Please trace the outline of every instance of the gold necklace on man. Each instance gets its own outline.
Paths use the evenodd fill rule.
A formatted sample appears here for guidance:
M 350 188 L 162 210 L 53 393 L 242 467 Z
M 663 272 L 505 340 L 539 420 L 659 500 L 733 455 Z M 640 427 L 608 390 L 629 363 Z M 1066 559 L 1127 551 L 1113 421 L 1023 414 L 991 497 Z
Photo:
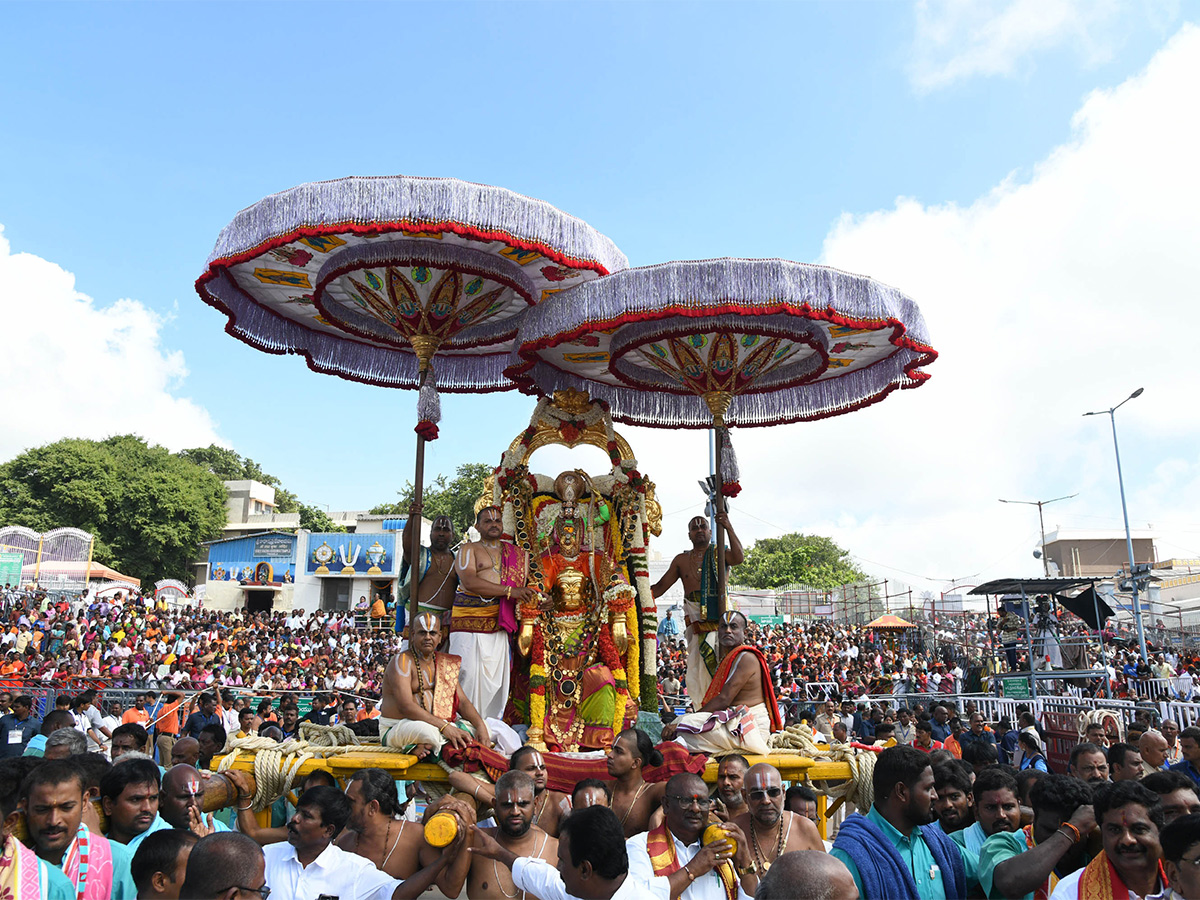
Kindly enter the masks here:
M 549 798 L 549 790 L 543 792 L 542 802 L 542 806 L 541 810 L 537 810 L 535 802 L 535 809 L 531 824 L 533 825 L 537 825 L 541 814 L 544 812 Z
M 495 541 L 481 540 L 482 546 L 488 550 L 489 559 L 491 568 L 494 572 L 499 573 L 501 564 L 500 541 Z
M 765 854 L 761 850 L 753 820 L 750 825 L 753 853 L 760 872 L 765 874 L 773 861 L 777 860 L 783 851 L 784 841 L 784 834 L 783 813 L 779 816 L 775 853 L 773 859 L 768 861 Z
M 433 675 L 429 678 L 428 686 L 425 678 L 423 661 L 419 654 L 414 650 L 413 654 L 414 662 L 416 666 L 417 684 L 417 700 L 422 709 L 425 709 L 425 694 L 427 690 L 432 693 L 436 685 L 436 658 L 434 662 Z

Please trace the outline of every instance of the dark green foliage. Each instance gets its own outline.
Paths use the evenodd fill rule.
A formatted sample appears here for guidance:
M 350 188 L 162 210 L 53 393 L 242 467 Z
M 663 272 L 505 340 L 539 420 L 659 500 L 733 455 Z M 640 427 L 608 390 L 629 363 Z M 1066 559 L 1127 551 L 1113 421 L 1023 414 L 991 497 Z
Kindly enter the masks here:
M 475 522 L 474 504 L 483 493 L 485 480 L 493 473 L 493 467 L 483 463 L 467 463 L 457 467 L 454 478 L 449 480 L 443 475 L 439 475 L 432 484 L 426 484 L 423 493 L 423 516 L 431 520 L 440 514 L 449 516 L 458 535 L 462 536 L 467 528 Z M 397 503 L 378 505 L 369 512 L 374 515 L 391 515 L 406 516 L 414 495 L 413 484 L 409 481 L 399 493 L 400 499 Z
M 0 466 L 0 523 L 23 525 L 41 531 L 64 526 L 77 527 L 95 534 L 94 559 L 145 582 L 164 577 L 188 578 L 187 562 L 196 555 L 201 541 L 218 537 L 226 520 L 225 491 L 219 477 L 136 436 L 127 434 L 102 441 L 66 439 L 25 452 Z
M 867 580 L 867 576 L 855 565 L 848 552 L 826 537 L 794 533 L 779 537 L 759 540 L 746 551 L 744 563 L 736 568 L 731 578 L 738 585 L 760 589 L 784 587 L 790 585 L 803 585 L 819 589 L 830 589 Z

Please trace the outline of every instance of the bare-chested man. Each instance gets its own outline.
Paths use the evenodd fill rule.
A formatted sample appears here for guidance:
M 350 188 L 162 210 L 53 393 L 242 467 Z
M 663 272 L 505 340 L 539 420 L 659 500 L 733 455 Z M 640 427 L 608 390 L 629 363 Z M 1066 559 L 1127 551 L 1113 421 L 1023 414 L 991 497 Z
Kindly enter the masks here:
M 459 673 L 462 662 L 459 657 L 435 650 L 441 639 L 441 621 L 434 613 L 419 613 L 413 624 L 411 648 L 393 657 L 386 669 L 380 711 L 380 736 L 382 745 L 400 749 L 414 747 L 412 752 L 420 758 L 439 753 L 446 743 L 463 749 L 473 736 L 460 725 L 464 722 L 469 724 L 477 740 L 486 746 L 490 743 L 489 729 L 459 683 Z
M 767 740 L 772 732 L 782 730 L 782 724 L 766 661 L 760 651 L 745 641 L 746 616 L 738 611 L 729 611 L 722 615 L 718 631 L 718 641 L 722 656 L 707 699 L 696 712 L 684 716 L 664 727 L 663 740 L 670 740 L 678 735 L 691 751 L 717 755 L 740 751 L 762 756 L 769 753 Z
M 636 728 L 631 728 L 619 733 L 607 755 L 607 773 L 615 779 L 610 805 L 620 821 L 626 838 L 648 830 L 652 813 L 661 805 L 667 782 L 647 783 L 642 774 L 644 765 L 662 765 L 662 756 L 646 733 Z
M 533 779 L 524 772 L 510 770 L 500 777 L 495 786 L 495 809 L 497 826 L 478 829 L 493 838 L 503 847 L 518 856 L 544 859 L 552 865 L 557 863 L 557 840 L 534 823 L 535 792 Z M 489 900 L 503 896 L 513 898 L 520 893 L 513 883 L 510 870 L 490 859 L 471 853 L 460 853 L 439 877 L 438 886 L 448 897 L 458 898 L 465 880 L 469 900 Z
M 524 745 L 510 756 L 509 771 L 520 771 L 530 776 L 534 783 L 535 794 L 532 815 L 532 822 L 553 837 L 557 837 L 561 820 L 570 812 L 570 803 L 566 795 L 557 791 L 547 789 L 548 775 L 544 759 L 541 752 L 529 745 Z M 495 799 L 498 794 L 499 782 L 494 786 L 477 780 L 462 772 L 451 772 L 448 779 L 452 787 L 469 794 L 484 808 L 495 807 Z
M 744 756 L 735 753 L 722 758 L 718 766 L 716 788 L 716 794 L 714 798 L 713 812 L 720 819 L 726 822 L 748 811 L 745 793 L 745 778 L 750 766 Z
M 782 853 L 800 850 L 814 850 L 824 852 L 824 845 L 814 824 L 809 820 L 784 809 L 784 791 L 779 771 L 765 762 L 750 767 L 745 779 L 748 810 L 733 820 L 749 839 L 754 860 L 760 879 Z
M 403 535 L 403 560 L 410 565 L 408 582 L 405 587 L 404 597 L 411 588 L 414 570 L 418 585 L 417 612 L 429 612 L 439 616 L 443 628 L 448 629 L 451 608 L 458 585 L 458 579 L 454 565 L 454 554 L 451 549 L 456 534 L 449 516 L 440 515 L 433 519 L 430 531 L 430 548 L 421 547 L 418 566 L 412 567 L 410 558 L 412 537 L 411 529 L 420 521 L 420 506 L 414 503 L 410 508 Z
M 517 630 L 516 606 L 535 593 L 527 587 L 528 555 L 515 545 L 502 540 L 503 528 L 501 509 L 486 506 L 477 514 L 476 525 L 482 540 L 464 544 L 454 561 L 459 584 L 454 598 L 451 616 L 450 651 L 462 659 L 460 681 L 467 696 L 483 718 L 502 719 L 509 692 L 511 662 L 509 636 Z
M 426 844 L 422 824 L 400 818 L 400 804 L 395 781 L 389 773 L 376 767 L 356 771 L 347 783 L 345 793 L 350 801 L 351 811 L 346 827 L 335 841 L 340 848 L 368 859 L 380 870 L 394 878 L 408 879 L 426 864 L 422 860 L 434 861 L 441 851 Z M 474 809 L 460 799 L 447 796 L 432 804 L 426 815 L 442 809 L 453 811 L 466 828 L 475 822 Z
M 689 521 L 688 532 L 693 548 L 676 556 L 663 576 L 651 589 L 654 599 L 662 596 L 677 581 L 681 581 L 685 595 L 684 608 L 688 652 L 687 667 L 687 690 L 693 709 L 698 710 L 708 689 L 717 665 L 717 654 L 709 635 L 718 629 L 719 599 L 715 546 L 710 543 L 711 538 L 708 520 L 701 515 Z M 740 541 L 729 524 L 728 513 L 717 514 L 717 519 L 727 532 L 729 545 L 725 550 L 726 564 L 732 566 L 741 564 L 744 556 Z

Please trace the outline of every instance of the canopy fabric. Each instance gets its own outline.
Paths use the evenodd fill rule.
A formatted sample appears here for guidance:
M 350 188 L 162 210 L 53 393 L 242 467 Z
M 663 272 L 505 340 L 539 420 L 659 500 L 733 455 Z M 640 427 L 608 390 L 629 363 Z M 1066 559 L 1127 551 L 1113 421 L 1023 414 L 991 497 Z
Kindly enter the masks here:
M 917 626 L 895 615 L 884 615 L 868 623 L 867 627 L 877 630 L 898 629 L 909 629 L 917 627 Z
M 573 285 L 527 310 L 521 321 L 517 347 L 506 373 L 524 392 L 546 394 L 562 388 L 580 389 L 609 404 L 614 421 L 651 427 L 711 428 L 716 414 L 710 402 L 719 396 L 727 406 L 718 425 L 759 426 L 813 420 L 844 414 L 881 400 L 897 388 L 916 388 L 930 376 L 922 369 L 938 356 L 929 344 L 925 323 L 915 302 L 897 290 L 867 277 L 781 259 L 717 259 L 673 262 L 622 271 Z
M 222 232 L 195 287 L 203 300 L 227 315 L 227 333 L 265 352 L 301 354 L 313 370 L 384 387 L 413 388 L 422 382 L 412 339 L 437 352 L 437 385 L 443 390 L 468 392 L 512 389 L 503 373 L 519 320 L 527 309 L 569 286 L 625 268 L 627 260 L 611 241 L 585 223 L 543 202 L 500 188 L 446 178 L 356 177 L 301 185 L 266 198 L 239 213 Z

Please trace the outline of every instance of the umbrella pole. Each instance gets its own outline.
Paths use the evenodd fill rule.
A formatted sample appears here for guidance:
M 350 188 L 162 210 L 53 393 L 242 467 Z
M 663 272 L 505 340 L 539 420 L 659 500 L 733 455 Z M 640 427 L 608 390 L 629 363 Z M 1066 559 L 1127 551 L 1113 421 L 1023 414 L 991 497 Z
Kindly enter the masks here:
M 725 549 L 725 532 L 721 520 L 717 517 L 715 535 L 718 584 L 718 610 L 723 617 L 727 609 L 727 591 L 728 573 Z M 715 433 L 715 459 L 716 463 L 715 482 L 715 508 L 718 516 L 725 511 L 725 502 L 723 490 L 722 465 L 723 447 L 722 437 L 719 426 Z
M 423 435 L 418 431 L 415 458 L 414 504 L 418 510 L 418 521 L 412 531 L 410 551 L 410 592 L 407 625 L 410 637 L 410 644 L 418 608 L 419 586 L 420 579 L 419 564 L 421 544 L 421 508 L 423 501 L 424 458 L 426 441 Z M 430 373 L 431 360 L 438 345 L 435 340 L 425 335 L 410 335 L 410 342 L 418 359 L 419 371 L 418 395 L 425 386 Z
M 722 477 L 724 416 L 728 409 L 733 398 L 733 393 L 722 391 L 707 391 L 701 396 L 713 417 L 713 426 L 715 434 L 715 454 L 716 470 L 714 474 L 715 492 L 714 505 L 718 515 L 726 511 Z M 722 617 L 727 610 L 727 587 L 728 575 L 724 543 L 724 528 L 718 519 L 715 532 L 718 582 L 718 608 Z
M 414 506 L 417 510 L 418 521 L 412 529 L 411 545 L 409 549 L 410 571 L 410 590 L 408 614 L 406 623 L 411 642 L 412 630 L 417 612 L 420 580 L 419 562 L 421 546 L 421 514 L 420 509 L 423 499 L 423 487 L 425 440 L 423 436 L 417 435 L 414 492 Z M 427 373 L 423 372 L 421 378 L 422 383 Z

